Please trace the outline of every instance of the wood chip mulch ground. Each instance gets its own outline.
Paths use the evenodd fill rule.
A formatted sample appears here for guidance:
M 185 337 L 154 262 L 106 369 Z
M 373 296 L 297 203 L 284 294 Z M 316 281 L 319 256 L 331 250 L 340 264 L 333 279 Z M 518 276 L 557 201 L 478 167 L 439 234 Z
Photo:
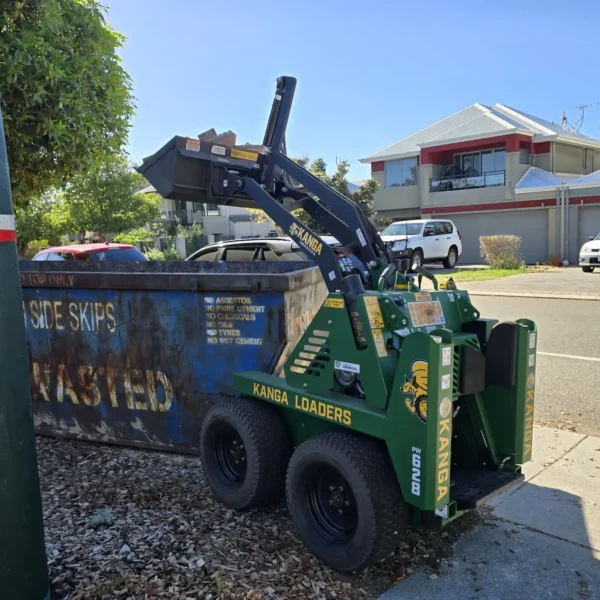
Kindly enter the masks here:
M 248 600 L 287 598 L 315 600 L 377 598 L 379 594 L 420 567 L 425 567 L 433 578 L 441 565 L 453 552 L 453 546 L 461 535 L 479 524 L 484 517 L 481 513 L 470 513 L 442 531 L 409 531 L 395 556 L 359 575 L 340 574 L 324 566 L 299 541 L 283 503 L 272 508 L 244 513 L 233 512 L 216 502 L 205 483 L 199 458 L 88 443 L 38 438 L 38 453 L 44 508 L 47 550 L 53 599 L 84 600 L 140 599 L 211 600 L 243 599 Z

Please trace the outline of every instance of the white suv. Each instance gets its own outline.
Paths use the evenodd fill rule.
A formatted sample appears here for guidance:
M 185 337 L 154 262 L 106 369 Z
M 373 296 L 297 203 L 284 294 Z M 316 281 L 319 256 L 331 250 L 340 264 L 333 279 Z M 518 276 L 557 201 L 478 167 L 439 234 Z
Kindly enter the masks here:
M 382 239 L 388 246 L 393 258 L 410 258 L 414 266 L 421 266 L 425 263 L 441 261 L 445 268 L 454 268 L 462 251 L 462 245 L 460 233 L 452 221 L 448 220 L 430 220 L 416 220 L 395 222 L 389 225 L 381 234 Z
M 594 238 L 593 236 L 581 247 L 579 255 L 579 264 L 584 272 L 588 273 L 592 273 L 595 268 L 600 268 L 600 233 Z

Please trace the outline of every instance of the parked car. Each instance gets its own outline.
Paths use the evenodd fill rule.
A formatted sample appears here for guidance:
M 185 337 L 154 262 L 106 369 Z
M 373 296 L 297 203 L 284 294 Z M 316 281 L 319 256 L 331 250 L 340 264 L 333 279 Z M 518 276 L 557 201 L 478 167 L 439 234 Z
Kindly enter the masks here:
M 96 243 L 64 246 L 47 248 L 39 252 L 33 257 L 32 261 L 87 261 L 147 261 L 147 257 L 134 246 L 126 244 L 106 243 Z
M 185 261 L 234 261 L 238 262 L 255 261 L 308 261 L 313 260 L 298 244 L 288 237 L 268 237 L 261 238 L 221 241 L 201 248 L 188 257 Z M 338 256 L 341 263 L 342 271 L 351 271 L 358 272 L 367 284 L 369 280 L 369 271 L 355 255 L 349 254 L 346 259 Z M 322 235 L 320 239 L 333 248 L 341 248 L 339 241 L 332 236 Z
M 600 233 L 594 238 L 593 236 L 581 247 L 579 255 L 579 264 L 584 272 L 588 273 L 592 273 L 596 267 L 600 268 Z
M 388 246 L 393 258 L 409 258 L 414 266 L 421 266 L 426 263 L 441 261 L 445 268 L 454 268 L 462 251 L 461 234 L 451 220 L 435 220 L 422 220 L 400 221 L 390 224 L 381 234 L 381 238 Z

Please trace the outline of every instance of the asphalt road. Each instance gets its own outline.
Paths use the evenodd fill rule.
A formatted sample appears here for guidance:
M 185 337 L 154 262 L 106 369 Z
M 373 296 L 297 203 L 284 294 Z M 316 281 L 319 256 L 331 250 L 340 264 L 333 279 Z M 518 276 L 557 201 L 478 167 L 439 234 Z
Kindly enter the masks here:
M 502 321 L 529 318 L 536 322 L 538 329 L 538 351 L 536 377 L 535 421 L 540 425 L 570 430 L 589 435 L 600 436 L 600 302 L 592 301 L 476 296 L 470 298 L 483 317 L 498 319 Z

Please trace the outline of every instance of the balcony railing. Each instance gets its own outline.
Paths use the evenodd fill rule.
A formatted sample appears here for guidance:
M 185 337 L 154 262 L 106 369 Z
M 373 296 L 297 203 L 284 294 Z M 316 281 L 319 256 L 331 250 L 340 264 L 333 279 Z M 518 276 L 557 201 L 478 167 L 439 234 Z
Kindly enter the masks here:
M 161 219 L 166 220 L 173 221 L 177 220 L 184 226 L 190 225 L 193 222 L 192 217 L 192 211 L 182 210 L 176 211 L 160 211 Z
M 502 186 L 506 185 L 506 171 L 495 171 L 473 176 L 457 175 L 459 176 L 448 176 L 436 179 L 430 179 L 430 192 L 436 192 L 477 188 Z

